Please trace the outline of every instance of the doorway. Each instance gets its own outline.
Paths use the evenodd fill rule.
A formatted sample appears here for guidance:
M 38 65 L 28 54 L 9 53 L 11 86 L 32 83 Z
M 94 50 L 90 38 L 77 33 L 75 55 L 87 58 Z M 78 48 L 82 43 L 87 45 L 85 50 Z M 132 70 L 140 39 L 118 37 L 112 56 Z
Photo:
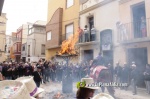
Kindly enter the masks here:
M 132 48 L 128 49 L 128 63 L 131 64 L 132 64 L 132 61 L 134 61 L 136 65 L 139 72 L 138 71 L 139 75 L 138 73 L 139 76 L 138 79 L 139 77 L 138 82 L 138 86 L 141 87 L 145 87 L 144 78 L 143 73 L 146 67 L 147 62 L 148 64 L 147 52 L 147 48 Z
M 111 50 L 107 51 L 103 51 L 103 55 L 105 63 L 105 67 L 106 66 L 110 63 L 112 66 L 113 64 L 113 51 Z
M 146 17 L 145 6 L 145 2 L 141 2 L 141 3 L 136 4 L 132 6 L 131 5 L 132 11 L 132 15 L 133 19 L 132 17 L 133 21 L 133 26 L 134 38 L 138 38 L 145 37 L 145 36 L 147 33 L 144 35 L 143 34 L 142 32 L 144 32 L 140 29 L 144 26 L 142 26 L 144 20 L 145 27 L 146 29 Z M 143 22 L 141 18 L 143 17 L 143 19 L 144 17 Z
M 88 61 L 93 60 L 93 50 L 84 50 L 84 61 Z

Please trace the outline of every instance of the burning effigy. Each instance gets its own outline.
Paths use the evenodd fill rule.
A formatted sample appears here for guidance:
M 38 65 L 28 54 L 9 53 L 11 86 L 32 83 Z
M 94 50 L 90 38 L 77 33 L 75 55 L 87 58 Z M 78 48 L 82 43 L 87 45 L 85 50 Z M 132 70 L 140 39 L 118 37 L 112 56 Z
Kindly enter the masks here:
M 62 92 L 65 93 L 72 93 L 73 89 L 73 84 L 72 73 L 69 71 L 71 71 L 68 67 L 69 61 L 77 56 L 78 53 L 77 52 L 75 46 L 76 42 L 77 44 L 79 37 L 80 30 L 81 32 L 80 27 L 77 32 L 72 35 L 70 35 L 68 39 L 62 42 L 61 49 L 56 56 L 56 58 L 62 59 L 66 62 L 65 66 L 66 65 L 63 71 L 62 80 Z M 59 96 L 58 94 L 55 96 Z
M 68 54 L 71 55 L 77 54 L 77 51 L 75 49 L 75 44 L 78 42 L 79 38 L 79 32 L 82 30 L 78 29 L 79 30 L 75 33 L 69 36 L 69 38 L 62 42 L 61 49 L 58 53 L 58 55 Z

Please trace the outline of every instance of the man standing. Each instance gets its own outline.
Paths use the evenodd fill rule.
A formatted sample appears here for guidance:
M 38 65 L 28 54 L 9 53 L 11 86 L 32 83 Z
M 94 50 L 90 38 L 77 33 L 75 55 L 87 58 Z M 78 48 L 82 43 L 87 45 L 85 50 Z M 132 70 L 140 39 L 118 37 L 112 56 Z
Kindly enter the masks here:
M 150 65 L 148 63 L 146 66 L 145 72 L 143 73 L 145 78 L 146 89 L 148 94 L 150 94 Z
M 42 76 L 41 69 L 42 69 L 39 65 L 37 68 L 37 71 L 34 71 L 33 74 L 34 78 L 33 78 L 38 88 L 39 86 L 40 88 L 40 84 L 42 80 Z
M 88 42 L 89 40 L 89 32 L 87 28 L 87 25 L 85 25 L 84 34 L 85 42 Z
M 137 83 L 138 71 L 135 64 L 132 65 L 131 78 L 131 82 L 133 95 L 136 95 L 137 94 L 137 90 L 136 86 L 137 88 Z
M 91 34 L 91 41 L 95 41 L 96 39 L 96 28 L 95 30 L 94 25 L 92 25 Z
M 80 43 L 83 42 L 83 34 L 84 34 L 82 29 L 79 27 L 78 26 L 79 37 L 79 41 Z
M 116 63 L 115 72 L 115 81 L 118 83 L 120 83 L 120 81 L 121 69 L 122 69 L 119 63 L 119 62 Z

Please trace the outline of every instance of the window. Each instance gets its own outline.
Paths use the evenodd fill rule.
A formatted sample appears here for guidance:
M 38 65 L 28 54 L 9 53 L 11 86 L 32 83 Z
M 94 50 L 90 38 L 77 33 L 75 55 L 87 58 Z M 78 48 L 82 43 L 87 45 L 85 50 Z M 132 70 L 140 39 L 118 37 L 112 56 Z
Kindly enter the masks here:
M 66 3 L 68 9 L 70 7 L 74 4 L 74 0 L 67 0 L 67 5 Z
M 31 34 L 32 32 L 32 25 L 30 25 L 28 26 L 29 32 L 28 34 Z
M 21 49 L 21 45 L 22 44 L 18 43 L 18 50 L 20 53 Z
M 47 33 L 47 40 L 51 40 L 51 31 Z
M 45 46 L 46 45 L 42 44 L 41 49 L 41 55 L 45 55 Z
M 66 38 L 67 40 L 69 36 L 73 34 L 73 24 L 69 24 L 71 25 L 67 25 L 66 28 Z
M 22 49 L 22 51 L 25 51 L 25 46 L 23 46 Z

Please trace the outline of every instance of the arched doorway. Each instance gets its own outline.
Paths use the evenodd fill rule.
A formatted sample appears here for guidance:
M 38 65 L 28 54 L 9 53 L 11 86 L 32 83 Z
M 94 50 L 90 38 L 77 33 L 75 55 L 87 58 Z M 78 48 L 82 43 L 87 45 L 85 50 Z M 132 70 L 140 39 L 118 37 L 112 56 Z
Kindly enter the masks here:
M 100 32 L 100 45 L 101 53 L 103 53 L 104 61 L 105 61 L 105 65 L 108 65 L 110 63 L 112 66 L 113 64 L 113 56 L 112 43 L 113 45 L 112 38 L 112 30 L 111 29 L 107 29 Z

